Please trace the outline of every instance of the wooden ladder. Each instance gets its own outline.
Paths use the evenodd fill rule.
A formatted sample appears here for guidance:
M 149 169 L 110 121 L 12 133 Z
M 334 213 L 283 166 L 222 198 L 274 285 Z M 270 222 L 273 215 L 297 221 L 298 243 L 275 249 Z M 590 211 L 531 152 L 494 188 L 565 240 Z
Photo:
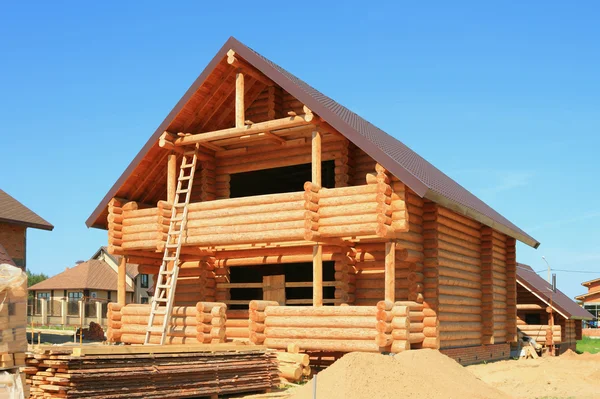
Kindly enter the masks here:
M 162 263 L 160 267 L 151 304 L 151 308 L 144 343 L 149 345 L 152 333 L 161 333 L 160 345 L 164 345 L 170 323 L 179 269 L 179 261 L 182 244 L 182 237 L 187 224 L 188 209 L 197 162 L 198 144 L 192 150 L 184 151 L 177 185 L 165 247 Z M 154 326 L 154 320 L 157 315 L 162 315 L 164 319 L 161 327 Z

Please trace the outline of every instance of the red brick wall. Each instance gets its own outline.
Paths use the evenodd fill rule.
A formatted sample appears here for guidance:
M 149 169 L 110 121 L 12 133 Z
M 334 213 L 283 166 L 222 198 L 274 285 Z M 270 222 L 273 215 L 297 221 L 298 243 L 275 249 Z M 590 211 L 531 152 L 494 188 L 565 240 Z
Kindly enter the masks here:
M 454 359 L 462 365 L 481 363 L 485 361 L 493 361 L 510 359 L 510 344 L 506 343 L 501 343 L 501 344 L 477 346 L 445 349 L 441 349 L 440 352 Z
M 18 225 L 4 223 L 0 223 L 0 243 L 12 258 L 16 265 L 25 268 L 26 264 L 26 227 Z

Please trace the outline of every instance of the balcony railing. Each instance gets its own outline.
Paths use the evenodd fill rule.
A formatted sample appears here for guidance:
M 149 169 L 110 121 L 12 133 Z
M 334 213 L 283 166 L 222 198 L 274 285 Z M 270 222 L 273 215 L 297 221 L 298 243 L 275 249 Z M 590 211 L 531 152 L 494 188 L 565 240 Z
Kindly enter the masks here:
M 380 183 L 331 189 L 315 187 L 312 183 L 305 183 L 305 192 L 298 192 L 264 195 L 193 203 L 189 205 L 187 227 L 183 237 L 184 246 L 207 247 L 225 245 L 260 243 L 278 243 L 302 241 L 317 241 L 323 238 L 392 237 L 395 231 L 402 231 L 406 223 L 406 215 L 402 206 L 392 205 L 392 189 L 388 184 Z M 156 208 L 138 209 L 137 203 L 131 202 L 122 205 L 109 207 L 109 244 L 125 252 L 133 250 L 154 250 L 162 248 L 166 239 L 171 215 L 171 205 L 161 200 Z

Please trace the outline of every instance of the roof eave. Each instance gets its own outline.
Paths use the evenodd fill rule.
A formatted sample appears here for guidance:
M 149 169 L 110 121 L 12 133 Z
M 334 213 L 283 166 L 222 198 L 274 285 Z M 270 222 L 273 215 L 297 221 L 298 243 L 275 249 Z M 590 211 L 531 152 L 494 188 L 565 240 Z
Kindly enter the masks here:
M 493 220 L 487 216 L 481 213 L 454 201 L 430 189 L 425 193 L 424 197 L 447 208 L 477 221 L 509 236 L 535 249 L 539 247 L 540 243 L 533 238 L 510 228 Z
M 17 220 L 12 219 L 0 218 L 0 222 L 10 224 L 20 225 L 32 228 L 43 230 L 51 231 L 53 230 L 54 226 L 50 224 L 46 224 L 34 223 Z

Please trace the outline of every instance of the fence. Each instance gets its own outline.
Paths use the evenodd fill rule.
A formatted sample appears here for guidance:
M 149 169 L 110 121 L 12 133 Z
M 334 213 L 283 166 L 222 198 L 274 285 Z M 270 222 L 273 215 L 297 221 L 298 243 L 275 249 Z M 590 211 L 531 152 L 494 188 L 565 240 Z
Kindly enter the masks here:
M 89 299 L 78 301 L 70 301 L 66 299 L 58 300 L 35 299 L 31 298 L 28 302 L 28 324 L 35 323 L 36 325 L 51 326 L 88 326 L 92 321 L 99 324 L 105 328 L 107 325 L 107 302 Z

